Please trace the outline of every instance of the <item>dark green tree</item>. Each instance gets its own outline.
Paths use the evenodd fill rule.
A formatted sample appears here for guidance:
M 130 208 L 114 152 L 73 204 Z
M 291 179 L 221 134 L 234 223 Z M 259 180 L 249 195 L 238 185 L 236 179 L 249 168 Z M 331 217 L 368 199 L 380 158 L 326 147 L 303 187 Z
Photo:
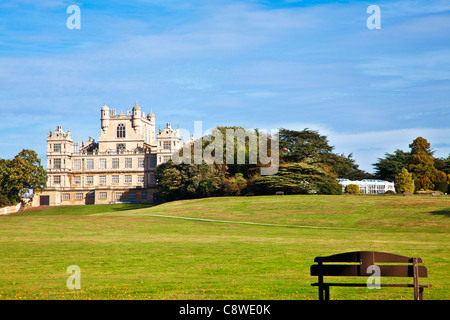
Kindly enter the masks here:
M 356 180 L 368 178 L 372 178 L 372 175 L 360 169 L 353 158 L 351 154 L 347 156 L 340 154 L 333 153 L 334 147 L 329 145 L 327 137 L 323 135 L 320 135 L 318 131 L 311 130 L 306 128 L 302 131 L 297 131 L 285 129 L 279 129 L 280 163 L 305 163 L 318 165 L 330 174 L 340 178 L 346 178 Z
M 36 193 L 43 190 L 46 187 L 47 175 L 45 170 L 41 164 L 41 161 L 38 157 L 36 152 L 32 150 L 24 149 L 11 160 L 5 159 L 0 159 L 0 193 L 9 199 L 11 203 L 17 203 L 20 199 L 21 195 L 31 192 Z
M 196 198 L 221 195 L 223 187 L 223 182 L 224 176 L 222 176 L 221 171 L 212 165 L 209 165 L 205 163 L 199 164 L 175 164 L 171 160 L 160 165 L 156 169 L 155 176 L 158 182 L 158 197 L 168 200 Z
M 342 194 L 342 188 L 338 182 L 317 165 L 302 163 L 294 163 L 290 164 L 281 164 L 277 174 L 268 176 L 260 176 L 253 181 L 253 190 L 258 194 L 273 194 L 278 191 L 282 191 L 288 194 Z
M 372 165 L 375 167 L 375 177 L 378 179 L 384 180 L 392 182 L 394 181 L 396 175 L 401 172 L 402 168 L 406 167 L 408 158 L 409 158 L 410 154 L 409 152 L 405 152 L 401 150 L 396 149 L 393 154 L 385 153 L 385 158 L 378 158 L 378 162 Z
M 302 131 L 289 130 L 283 128 L 279 130 L 280 162 L 291 163 L 297 163 L 301 162 L 310 163 L 321 163 L 324 159 L 324 155 L 327 155 L 332 152 L 333 147 L 328 144 L 327 137 L 318 133 L 318 131 L 311 130 L 307 128 Z

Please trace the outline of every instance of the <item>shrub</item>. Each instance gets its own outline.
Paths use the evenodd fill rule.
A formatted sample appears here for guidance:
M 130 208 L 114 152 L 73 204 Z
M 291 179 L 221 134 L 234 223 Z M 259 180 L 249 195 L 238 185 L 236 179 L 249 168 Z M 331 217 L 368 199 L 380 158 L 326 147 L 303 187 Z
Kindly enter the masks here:
M 384 193 L 390 195 L 395 194 L 396 193 L 392 190 L 389 190 Z
M 12 204 L 10 200 L 4 195 L 0 194 L 0 207 L 2 207 L 11 206 Z
M 420 182 L 418 180 L 414 180 L 414 193 L 418 192 L 420 189 Z
M 449 184 L 446 182 L 436 182 L 435 185 L 435 190 L 437 191 L 441 191 L 442 193 L 446 193 L 448 192 Z
M 318 188 L 318 192 L 319 194 L 338 195 L 342 195 L 342 187 L 337 181 L 333 180 L 334 181 L 328 181 L 320 183 L 317 183 Z
M 225 179 L 223 188 L 226 195 L 232 196 L 235 195 L 240 195 L 247 186 L 247 182 L 242 176 L 236 175 L 237 176 L 233 178 L 229 178 Z
M 360 194 L 361 192 L 359 186 L 355 184 L 350 184 L 345 187 L 345 193 L 354 194 Z
M 412 176 L 412 173 L 408 172 L 406 168 L 403 168 L 400 173 L 396 175 L 394 180 L 396 192 L 399 193 L 407 192 L 408 193 L 413 193 L 415 190 L 415 182 Z

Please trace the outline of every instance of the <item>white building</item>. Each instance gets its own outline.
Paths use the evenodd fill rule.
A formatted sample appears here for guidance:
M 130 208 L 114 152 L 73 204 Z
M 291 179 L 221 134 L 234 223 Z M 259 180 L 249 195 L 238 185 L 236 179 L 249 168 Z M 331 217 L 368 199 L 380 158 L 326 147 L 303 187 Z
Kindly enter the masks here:
M 347 179 L 337 179 L 342 186 L 344 192 L 346 186 L 350 184 L 358 185 L 362 193 L 367 194 L 383 194 L 390 190 L 395 193 L 394 183 L 382 180 L 365 179 L 360 181 L 354 181 Z

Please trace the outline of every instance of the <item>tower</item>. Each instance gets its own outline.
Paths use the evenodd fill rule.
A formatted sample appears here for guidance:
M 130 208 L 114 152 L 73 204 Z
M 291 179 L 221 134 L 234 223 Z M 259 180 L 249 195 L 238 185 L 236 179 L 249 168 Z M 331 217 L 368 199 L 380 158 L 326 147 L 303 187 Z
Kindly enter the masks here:
M 47 137 L 47 161 L 48 181 L 47 186 L 52 187 L 64 187 L 69 185 L 68 175 L 71 169 L 71 163 L 70 158 L 73 151 L 73 140 L 70 131 L 64 132 L 61 126 L 57 126 L 55 132 L 50 131 Z
M 132 126 L 137 133 L 141 123 L 140 118 L 141 120 L 141 110 L 136 101 L 136 103 L 132 110 Z
M 101 128 L 103 132 L 106 132 L 109 126 L 109 122 L 110 116 L 109 108 L 106 106 L 106 102 L 103 107 L 101 109 Z
M 149 126 L 148 139 L 147 143 L 152 146 L 156 148 L 156 119 L 155 114 L 154 114 L 151 109 L 150 113 L 148 113 L 147 118 L 148 122 L 150 123 Z
M 181 140 L 180 133 L 178 128 L 175 130 L 171 127 L 170 123 L 166 123 L 166 126 L 164 130 L 159 129 L 157 136 L 157 165 L 167 161 L 171 159 L 172 155 L 175 151 L 179 150 L 181 146 Z

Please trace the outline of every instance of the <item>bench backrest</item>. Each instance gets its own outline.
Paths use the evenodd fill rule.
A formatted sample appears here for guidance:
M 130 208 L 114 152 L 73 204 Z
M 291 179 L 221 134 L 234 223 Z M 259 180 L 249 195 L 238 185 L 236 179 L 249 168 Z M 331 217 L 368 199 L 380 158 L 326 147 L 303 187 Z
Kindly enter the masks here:
M 386 277 L 428 277 L 427 267 L 418 264 L 423 263 L 422 259 L 417 257 L 408 257 L 391 253 L 371 251 L 359 251 L 357 252 L 350 252 L 333 255 L 325 257 L 317 257 L 313 260 L 319 264 L 311 265 L 311 276 L 362 276 L 366 277 L 372 275 L 373 271 L 367 268 L 372 265 L 376 265 L 380 268 L 381 276 Z M 395 263 L 391 265 L 381 264 L 383 263 Z M 414 271 L 416 268 L 416 274 Z

